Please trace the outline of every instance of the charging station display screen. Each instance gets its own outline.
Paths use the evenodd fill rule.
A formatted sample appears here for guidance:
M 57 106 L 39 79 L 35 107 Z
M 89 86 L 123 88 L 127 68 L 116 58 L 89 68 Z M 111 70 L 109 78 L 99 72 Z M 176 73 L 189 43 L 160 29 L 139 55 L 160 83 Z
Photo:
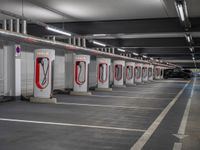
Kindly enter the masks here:
M 141 77 L 141 67 L 140 66 L 136 66 L 135 69 L 135 75 L 136 79 L 140 79 Z
M 108 65 L 105 63 L 100 63 L 99 66 L 98 71 L 99 69 L 98 73 L 99 71 L 98 77 L 99 81 L 103 83 L 107 81 L 108 75 L 108 71 L 107 73 L 108 69 Z
M 49 83 L 49 58 L 45 57 L 39 57 L 37 58 L 36 59 L 36 85 L 39 89 L 43 89 L 47 87 Z
M 75 68 L 75 82 L 79 85 L 81 85 L 85 83 L 86 79 L 86 62 L 84 61 L 76 61 Z
M 147 69 L 147 67 L 143 67 L 142 71 L 143 73 L 142 72 L 143 78 L 146 78 L 148 74 Z
M 123 68 L 122 65 L 118 64 L 116 65 L 115 66 L 115 79 L 118 81 L 122 79 Z
M 133 78 L 133 66 L 126 66 L 126 77 L 129 81 L 130 80 Z
M 153 73 L 152 75 L 152 68 L 149 68 L 148 71 L 148 76 L 151 77 L 152 77 Z

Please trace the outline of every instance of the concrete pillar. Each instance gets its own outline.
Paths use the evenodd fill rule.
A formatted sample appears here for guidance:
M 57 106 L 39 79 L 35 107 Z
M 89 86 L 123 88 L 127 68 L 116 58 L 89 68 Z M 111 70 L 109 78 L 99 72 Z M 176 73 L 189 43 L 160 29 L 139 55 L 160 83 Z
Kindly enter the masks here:
M 11 45 L 7 46 L 4 46 L 4 59 L 5 57 L 4 66 L 5 70 L 4 71 L 4 88 L 5 96 L 7 96 L 20 97 L 21 95 L 21 49 L 20 45 Z

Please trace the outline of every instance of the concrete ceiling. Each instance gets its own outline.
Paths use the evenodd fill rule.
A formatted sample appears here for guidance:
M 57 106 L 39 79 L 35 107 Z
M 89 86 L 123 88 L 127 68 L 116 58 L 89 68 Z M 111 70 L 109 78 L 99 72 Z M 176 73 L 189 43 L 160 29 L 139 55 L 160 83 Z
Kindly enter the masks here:
M 24 14 L 27 18 L 34 19 L 39 21 L 48 22 L 59 22 L 66 21 L 64 22 L 79 21 L 88 21 L 111 20 L 137 19 L 161 18 L 178 17 L 174 6 L 174 0 L 42 0 L 1 0 L 0 9 L 6 10 L 20 15 Z M 200 0 L 187 0 L 188 8 L 189 13 L 190 17 L 200 17 L 200 10 L 199 8 L 200 4 Z M 22 6 L 22 1 L 24 2 Z
M 189 47 L 184 37 L 185 33 L 184 29 L 181 27 L 174 4 L 174 0 L 0 0 L 0 9 L 19 15 L 23 15 L 27 18 L 51 24 L 60 28 L 64 28 L 68 31 L 85 36 L 89 39 L 96 39 L 117 47 L 122 47 L 130 51 L 137 52 L 141 54 L 144 54 L 150 57 L 160 58 L 164 60 L 168 59 L 171 60 L 191 60 L 192 57 L 188 47 Z M 187 3 L 189 16 L 191 21 L 192 27 L 189 31 L 193 36 L 195 43 L 194 45 L 196 56 L 200 60 L 200 8 L 200 0 L 186 0 Z M 31 24 L 28 27 L 28 33 L 38 36 L 44 36 L 55 33 L 48 32 L 42 27 Z M 106 36 L 98 37 L 94 37 L 93 34 L 106 34 Z M 10 17 L 0 14 L 0 19 L 5 19 Z M 94 45 L 87 44 L 92 48 Z

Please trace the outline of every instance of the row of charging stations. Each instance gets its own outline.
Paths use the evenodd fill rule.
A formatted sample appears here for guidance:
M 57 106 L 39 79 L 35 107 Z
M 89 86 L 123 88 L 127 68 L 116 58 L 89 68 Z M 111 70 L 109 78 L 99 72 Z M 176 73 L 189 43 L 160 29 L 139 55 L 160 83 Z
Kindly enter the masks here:
M 124 85 L 133 85 L 136 83 L 141 83 L 151 81 L 154 79 L 163 79 L 163 74 L 164 68 L 158 66 L 154 66 L 150 64 L 146 64 L 130 62 L 126 62 L 121 60 L 113 60 L 113 70 L 111 70 L 111 59 L 107 58 L 97 58 L 97 86 L 96 90 L 100 90 L 111 91 L 110 84 L 110 72 L 113 71 L 114 77 L 114 82 L 113 80 L 114 87 L 127 87 Z M 53 66 L 55 58 L 55 50 L 47 49 L 39 49 L 35 51 L 35 71 L 34 94 L 34 98 L 32 98 L 32 101 L 39 101 L 44 100 L 50 101 L 52 100 L 53 80 Z M 73 91 L 69 94 L 74 95 L 91 95 L 91 92 L 88 92 L 88 76 L 90 60 L 90 56 L 86 55 L 75 55 L 73 64 L 74 66 L 74 74 Z M 57 102 L 54 98 L 52 102 Z M 40 98 L 39 100 L 36 98 Z

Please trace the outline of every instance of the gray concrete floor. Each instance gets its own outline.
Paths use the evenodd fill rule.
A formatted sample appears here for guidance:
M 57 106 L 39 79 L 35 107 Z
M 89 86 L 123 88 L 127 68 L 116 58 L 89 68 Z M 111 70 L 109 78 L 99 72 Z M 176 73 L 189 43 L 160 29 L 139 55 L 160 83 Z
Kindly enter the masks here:
M 0 149 L 5 150 L 19 150 L 23 149 L 36 150 L 129 150 L 149 128 L 153 124 L 156 119 L 168 105 L 177 95 L 182 89 L 186 85 L 187 81 L 181 80 L 162 80 L 134 86 L 129 86 L 126 88 L 114 88 L 112 92 L 92 92 L 93 96 L 72 96 L 61 94 L 54 95 L 58 100 L 58 104 L 35 104 L 23 101 L 19 101 L 0 103 Z M 169 150 L 173 148 L 175 142 L 179 142 L 183 143 L 183 149 L 200 149 L 199 140 L 199 107 L 200 103 L 198 99 L 199 95 L 200 85 L 199 87 L 200 80 L 197 79 L 186 131 L 188 137 L 179 141 L 173 134 L 177 133 L 181 121 L 192 87 L 192 81 L 187 87 L 156 129 L 144 145 L 143 149 L 152 150 Z

